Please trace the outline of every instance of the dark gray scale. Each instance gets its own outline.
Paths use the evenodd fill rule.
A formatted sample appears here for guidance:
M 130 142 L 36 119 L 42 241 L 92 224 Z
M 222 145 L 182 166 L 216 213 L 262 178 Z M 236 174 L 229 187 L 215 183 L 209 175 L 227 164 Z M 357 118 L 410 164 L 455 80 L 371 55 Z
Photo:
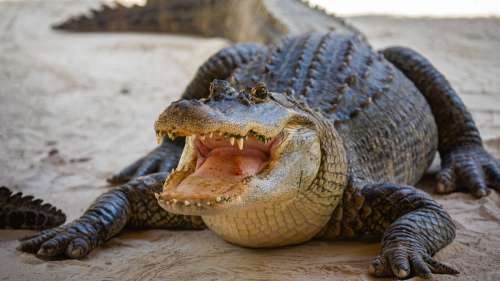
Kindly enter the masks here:
M 364 64 L 367 54 L 371 54 L 370 46 L 360 40 L 355 36 L 341 36 L 341 47 L 335 60 L 327 63 L 334 65 L 327 75 L 327 82 L 326 87 L 333 87 L 334 93 L 334 98 L 331 103 L 331 107 L 330 111 L 334 116 L 336 120 L 342 121 L 347 120 L 357 115 L 364 105 L 369 97 L 369 93 L 367 90 L 371 82 L 370 80 L 362 79 L 362 75 L 367 71 Z
M 273 48 L 266 62 L 264 76 L 261 78 L 271 91 L 283 93 L 290 87 L 290 84 L 294 84 L 298 73 L 300 74 L 302 68 L 306 63 L 302 62 L 307 59 L 312 51 L 310 40 L 309 40 L 312 35 L 304 35 L 292 39 L 284 40 L 277 45 L 277 47 Z
M 362 41 L 358 36 L 332 33 L 312 33 L 284 40 L 270 50 L 267 58 L 257 57 L 251 62 L 237 69 L 229 80 L 239 89 L 253 86 L 258 82 L 264 82 L 270 91 L 291 94 L 306 101 L 311 108 L 321 110 L 325 116 L 334 119 L 346 120 L 355 115 L 362 108 L 367 105 L 370 98 L 369 94 L 375 95 L 383 90 L 381 86 L 376 87 L 370 84 L 372 80 L 367 82 L 368 73 L 375 73 L 375 79 L 385 79 L 388 75 L 381 62 L 375 63 L 370 46 Z
M 378 182 L 383 181 L 402 183 L 413 183 L 420 178 L 425 169 L 432 159 L 437 147 L 436 140 L 432 136 L 436 131 L 430 110 L 424 98 L 416 89 L 412 83 L 385 61 L 376 59 L 373 63 L 373 72 L 368 80 L 361 80 L 363 89 L 359 93 L 366 99 L 365 103 L 362 102 L 357 112 L 341 122 L 337 127 L 344 140 L 349 151 L 351 166 L 354 174 L 360 177 L 366 177 Z M 393 79 L 386 79 L 392 75 L 396 76 Z

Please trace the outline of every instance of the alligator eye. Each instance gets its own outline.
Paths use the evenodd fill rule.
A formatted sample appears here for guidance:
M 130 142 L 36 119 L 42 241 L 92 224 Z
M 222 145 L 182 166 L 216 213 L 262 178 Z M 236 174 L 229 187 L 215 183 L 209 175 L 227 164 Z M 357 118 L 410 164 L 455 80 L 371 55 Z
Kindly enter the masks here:
M 265 84 L 261 82 L 259 83 L 251 89 L 251 92 L 252 96 L 260 100 L 265 100 L 268 96 L 268 90 Z

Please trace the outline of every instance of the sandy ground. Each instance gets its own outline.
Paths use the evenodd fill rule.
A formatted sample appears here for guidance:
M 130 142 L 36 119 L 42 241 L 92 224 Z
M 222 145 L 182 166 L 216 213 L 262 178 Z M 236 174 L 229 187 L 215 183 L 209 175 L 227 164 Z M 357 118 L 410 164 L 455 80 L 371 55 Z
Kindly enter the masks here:
M 111 34 L 62 34 L 51 31 L 48 25 L 83 10 L 97 1 L 75 1 L 71 2 L 42 1 L 34 2 L 0 3 L 0 159 L 0 183 L 45 199 L 63 209 L 71 220 L 80 215 L 95 197 L 109 188 L 103 179 L 155 146 L 152 124 L 158 113 L 179 95 L 199 64 L 212 53 L 228 43 L 222 40 L 163 35 Z M 371 280 L 366 273 L 367 264 L 379 250 L 379 243 L 313 241 L 304 245 L 271 250 L 250 250 L 227 244 L 209 231 L 193 232 L 156 231 L 125 232 L 83 260 L 57 261 L 47 262 L 16 251 L 17 239 L 29 233 L 25 231 L 0 231 L 0 280 L 358 280 Z M 413 47 L 426 55 L 447 75 L 475 116 L 489 150 L 500 157 L 500 19 L 409 19 L 378 17 L 360 17 L 349 20 L 366 33 L 375 47 L 401 44 Z M 460 269 L 463 273 L 458 277 L 437 277 L 436 280 L 500 280 L 500 197 L 498 192 L 478 201 L 465 194 L 435 197 L 451 214 L 458 227 L 457 240 L 438 254 L 438 258 Z M 421 186 L 428 189 L 433 183 L 425 180 Z

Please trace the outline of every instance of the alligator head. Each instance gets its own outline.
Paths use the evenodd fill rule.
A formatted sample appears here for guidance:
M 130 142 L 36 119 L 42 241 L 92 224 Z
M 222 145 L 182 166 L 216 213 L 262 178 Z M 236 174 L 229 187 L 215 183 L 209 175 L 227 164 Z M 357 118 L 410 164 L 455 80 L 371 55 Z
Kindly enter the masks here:
M 186 137 L 186 144 L 177 168 L 167 178 L 163 191 L 158 197 L 159 204 L 169 212 L 190 215 L 201 215 L 208 227 L 229 241 L 246 246 L 275 246 L 302 242 L 316 234 L 327 221 L 335 203 L 332 198 L 320 193 L 331 188 L 318 185 L 334 184 L 343 187 L 345 177 L 324 178 L 330 172 L 339 175 L 345 172 L 342 144 L 338 142 L 332 159 L 336 159 L 339 171 L 323 171 L 327 159 L 319 123 L 316 117 L 283 94 L 269 92 L 263 84 L 237 92 L 227 81 L 215 80 L 211 85 L 209 97 L 199 100 L 182 100 L 172 103 L 159 117 L 155 124 L 157 137 Z M 289 228 L 299 220 L 310 220 L 311 227 L 298 233 L 289 232 L 287 238 L 275 238 L 263 237 L 264 233 L 251 233 L 248 216 L 261 216 L 264 225 L 254 227 L 276 227 L 290 221 Z M 315 203 L 309 207 L 317 211 L 319 218 L 312 212 L 309 216 L 301 209 L 308 199 Z M 230 226 L 230 220 L 241 221 L 241 225 Z M 316 195 L 326 201 L 314 202 Z M 270 225 L 273 219 L 276 225 Z M 277 219 L 269 216 L 282 217 Z

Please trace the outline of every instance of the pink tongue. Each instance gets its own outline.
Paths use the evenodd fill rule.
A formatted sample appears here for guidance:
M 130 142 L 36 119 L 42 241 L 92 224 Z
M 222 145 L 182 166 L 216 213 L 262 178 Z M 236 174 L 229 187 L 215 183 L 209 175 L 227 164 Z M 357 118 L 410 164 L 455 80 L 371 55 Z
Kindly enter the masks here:
M 239 151 L 234 148 L 218 148 L 211 151 L 207 158 L 196 170 L 192 175 L 203 177 L 209 177 L 241 179 L 247 176 L 254 175 L 258 173 L 263 168 L 265 156 L 262 152 L 254 150 L 249 150 Z
M 199 155 L 197 167 L 194 173 L 188 176 L 177 186 L 173 192 L 178 198 L 205 199 L 209 198 L 215 200 L 215 197 L 221 195 L 235 194 L 241 192 L 241 180 L 247 176 L 254 175 L 261 171 L 265 167 L 267 156 L 259 150 L 247 149 L 240 151 L 235 148 L 223 147 L 225 148 L 217 148 L 211 151 L 206 158 Z

